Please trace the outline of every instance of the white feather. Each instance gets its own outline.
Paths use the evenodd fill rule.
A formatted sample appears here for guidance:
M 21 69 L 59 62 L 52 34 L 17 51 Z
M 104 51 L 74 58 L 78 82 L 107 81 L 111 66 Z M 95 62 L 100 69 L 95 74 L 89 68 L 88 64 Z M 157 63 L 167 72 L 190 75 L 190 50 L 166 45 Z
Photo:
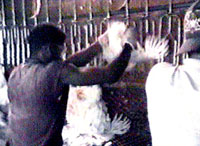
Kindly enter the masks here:
M 107 30 L 104 36 L 99 39 L 100 42 L 103 47 L 103 58 L 109 62 L 110 62 L 116 58 L 122 51 L 122 47 L 124 43 L 124 34 L 127 28 L 127 27 L 124 22 L 118 21 L 114 21 L 109 23 L 108 22 Z
M 167 54 L 168 48 L 168 40 L 167 40 L 164 38 L 161 39 L 155 36 L 148 36 L 145 41 L 145 50 L 147 57 L 154 59 L 160 59 L 160 58 L 165 56 Z
M 4 110 L 2 113 L 1 109 L 2 110 L 8 107 L 9 101 L 7 91 L 7 82 L 4 75 L 4 69 L 1 65 L 0 68 L 0 110 L 1 108 L 0 113 L 0 127 L 2 128 L 6 126 L 7 124 L 7 123 L 4 119 Z
M 7 82 L 4 75 L 4 69 L 1 65 L 0 67 L 0 106 L 4 106 L 8 104 L 9 103 L 7 91 Z
M 144 43 L 144 49 L 139 42 L 138 44 L 137 42 L 137 50 L 132 52 L 130 62 L 146 62 L 150 60 L 160 59 L 166 56 L 167 55 L 169 46 L 168 45 L 168 40 L 164 38 L 160 39 L 159 37 L 155 36 L 147 36 Z
M 111 130 L 110 132 L 114 134 L 120 134 L 120 135 L 124 134 L 129 130 L 131 122 L 130 124 L 130 121 L 126 118 L 122 119 L 122 115 L 119 116 L 119 118 L 117 114 L 116 114 L 111 124 L 112 125 Z

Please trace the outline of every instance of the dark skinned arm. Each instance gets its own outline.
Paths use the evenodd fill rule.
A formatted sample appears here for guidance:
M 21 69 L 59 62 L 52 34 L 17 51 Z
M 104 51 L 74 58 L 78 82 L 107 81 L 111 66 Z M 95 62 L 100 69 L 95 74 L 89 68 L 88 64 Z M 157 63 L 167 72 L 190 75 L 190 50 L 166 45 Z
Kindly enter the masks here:
M 73 64 L 78 67 L 84 66 L 91 61 L 91 60 L 102 52 L 102 47 L 99 43 L 98 41 L 94 43 L 89 47 L 90 48 L 84 49 L 70 56 L 66 59 L 66 61 Z
M 64 63 L 64 67 L 61 73 L 61 77 L 63 84 L 71 84 L 77 86 L 86 85 L 90 85 L 108 83 L 113 83 L 117 81 L 121 76 L 125 70 L 128 64 L 131 54 L 132 48 L 129 44 L 125 44 L 124 48 L 122 52 L 119 57 L 116 58 L 112 63 L 107 65 L 107 66 L 99 68 L 99 67 L 82 68 L 78 68 L 72 64 L 65 62 Z

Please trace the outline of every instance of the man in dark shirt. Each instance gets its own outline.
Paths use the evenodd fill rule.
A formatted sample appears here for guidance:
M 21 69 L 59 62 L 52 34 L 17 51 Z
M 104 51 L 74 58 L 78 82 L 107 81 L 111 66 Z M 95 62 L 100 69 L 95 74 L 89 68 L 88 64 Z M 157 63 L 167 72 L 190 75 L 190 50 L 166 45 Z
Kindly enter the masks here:
M 69 84 L 77 86 L 86 85 L 90 85 L 116 82 L 123 73 L 128 64 L 131 53 L 132 47 L 126 43 L 122 52 L 115 60 L 106 66 L 101 68 L 96 67 L 78 68 L 85 65 L 101 52 L 102 52 L 102 48 L 98 40 L 88 48 L 67 58 L 64 62 L 61 55 L 64 50 L 64 45 L 66 37 L 64 33 L 58 28 L 49 24 L 42 24 L 33 29 L 28 38 L 30 46 L 30 58 L 24 63 L 14 68 L 9 78 L 8 85 L 8 96 L 10 101 L 9 118 L 9 131 L 8 133 L 10 138 L 9 143 L 10 145 L 19 146 L 62 146 L 63 143 L 61 134 L 65 119 L 67 101 L 68 97 Z

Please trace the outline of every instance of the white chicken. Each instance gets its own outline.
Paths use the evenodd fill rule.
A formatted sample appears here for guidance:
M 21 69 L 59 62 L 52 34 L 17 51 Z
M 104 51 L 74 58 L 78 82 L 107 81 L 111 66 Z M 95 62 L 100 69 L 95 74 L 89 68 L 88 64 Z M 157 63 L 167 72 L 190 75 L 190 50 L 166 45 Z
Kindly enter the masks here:
M 122 120 L 122 115 L 114 117 L 113 121 L 111 121 L 104 102 L 101 98 L 102 93 L 101 88 L 97 85 L 92 86 L 72 87 L 70 89 L 68 102 L 67 113 L 67 119 L 68 125 L 63 128 L 62 136 L 66 145 L 75 146 L 90 146 L 95 145 L 100 146 L 103 144 L 111 145 L 112 144 L 111 140 L 113 139 L 115 134 L 123 134 L 127 132 L 130 127 L 130 121 L 126 118 Z M 136 35 L 138 35 L 135 30 L 135 28 L 129 28 L 122 22 L 116 21 L 108 24 L 108 28 L 106 33 L 98 38 L 99 41 L 103 48 L 103 55 L 104 59 L 110 62 L 118 56 L 121 52 L 123 48 L 122 47 L 126 42 L 130 43 L 134 49 L 129 63 L 133 66 L 132 64 L 139 62 L 143 62 L 148 61 L 154 59 L 159 59 L 163 57 L 167 54 L 168 48 L 168 40 L 159 38 L 155 36 L 147 36 L 144 45 L 144 49 L 140 43 L 139 43 Z
M 115 115 L 114 119 L 111 121 L 105 104 L 101 97 L 102 96 L 102 92 L 101 88 L 97 85 L 87 86 L 70 87 L 68 103 L 66 116 L 68 124 L 64 126 L 62 134 L 64 141 L 66 145 L 75 146 L 94 146 L 92 145 L 100 146 L 103 144 L 110 145 L 113 143 L 109 140 L 112 140 L 116 134 L 120 135 L 124 134 L 129 130 L 131 122 L 126 118 L 123 119 L 122 116 Z
M 135 65 L 136 63 L 141 62 L 147 62 L 150 60 L 156 59 L 160 59 L 166 55 L 168 50 L 168 40 L 154 36 L 147 36 L 144 43 L 144 48 L 139 41 L 139 34 L 136 29 L 135 27 L 128 27 L 124 22 L 120 21 L 112 21 L 108 24 L 107 28 L 107 32 L 103 35 L 107 35 L 107 37 L 106 37 L 102 35 L 102 37 L 99 37 L 99 41 L 103 48 L 103 58 L 109 63 L 117 57 L 121 53 L 123 49 L 123 45 L 127 42 L 131 44 L 134 49 L 133 49 L 127 70 L 128 70 L 132 69 Z

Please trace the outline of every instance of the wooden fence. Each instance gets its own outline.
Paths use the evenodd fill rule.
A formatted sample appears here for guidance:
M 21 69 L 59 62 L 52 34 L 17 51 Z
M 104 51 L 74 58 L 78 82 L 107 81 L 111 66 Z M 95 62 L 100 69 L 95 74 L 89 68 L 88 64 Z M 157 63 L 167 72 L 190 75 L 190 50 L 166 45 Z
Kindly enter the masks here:
M 17 65 L 25 61 L 25 60 L 29 55 L 29 45 L 26 40 L 26 38 L 32 27 L 38 24 L 46 22 L 50 22 L 54 23 L 63 29 L 67 35 L 67 41 L 66 45 L 71 53 L 86 47 L 96 39 L 105 29 L 107 20 L 111 19 L 122 20 L 129 24 L 137 27 L 140 33 L 140 41 L 143 42 L 147 33 L 158 35 L 162 38 L 170 33 L 171 45 L 170 43 L 171 55 L 169 60 L 175 64 L 179 63 L 179 58 L 174 55 L 182 43 L 183 33 L 183 17 L 186 9 L 190 6 L 193 1 L 181 2 L 181 0 L 175 2 L 171 0 L 163 0 L 159 3 L 155 3 L 154 0 L 148 0 L 138 1 L 138 6 L 137 8 L 132 5 L 136 4 L 136 0 L 124 0 L 120 7 L 119 4 L 114 7 L 111 2 L 115 3 L 118 1 L 104 1 L 104 3 L 100 3 L 99 8 L 91 2 L 96 2 L 93 0 L 83 0 L 85 1 L 75 0 L 35 0 L 31 1 L 25 0 L 1 0 L 0 7 L 0 63 L 5 65 Z M 34 10 L 38 1 L 41 5 L 39 15 L 33 18 L 30 17 L 33 15 L 33 8 Z M 82 1 L 82 5 L 79 5 Z

